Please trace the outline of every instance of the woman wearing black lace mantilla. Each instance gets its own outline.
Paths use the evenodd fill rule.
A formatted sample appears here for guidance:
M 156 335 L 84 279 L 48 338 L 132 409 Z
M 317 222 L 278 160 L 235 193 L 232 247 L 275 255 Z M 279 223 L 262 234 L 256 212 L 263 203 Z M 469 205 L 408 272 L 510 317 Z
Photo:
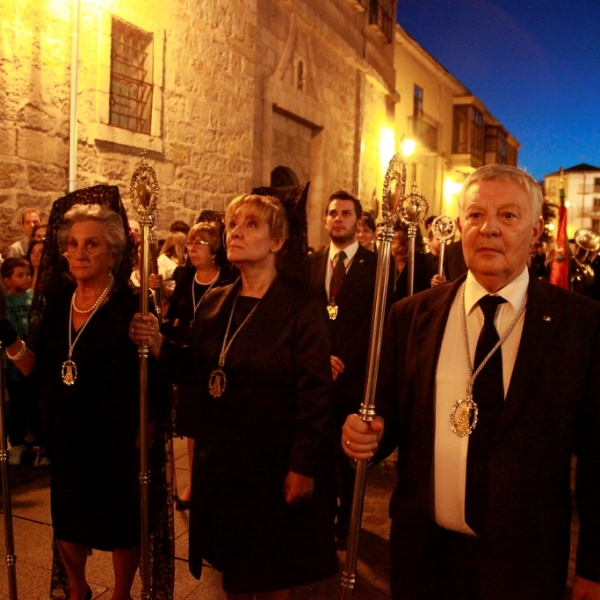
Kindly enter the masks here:
M 158 335 L 155 317 L 137 314 L 131 325 L 130 338 L 138 344 L 148 339 L 151 352 L 183 376 L 192 371 L 199 383 L 198 412 L 190 514 L 190 571 L 199 579 L 203 558 L 223 573 L 223 586 L 229 599 L 285 600 L 289 588 L 329 577 L 338 570 L 333 533 L 333 492 L 327 466 L 332 412 L 330 354 L 325 311 L 312 294 L 277 271 L 276 262 L 287 238 L 288 224 L 282 204 L 273 196 L 245 195 L 230 203 L 225 217 L 228 259 L 242 272 L 235 283 L 207 293 L 196 317 L 191 348 L 176 347 Z
M 23 372 L 32 372 L 41 399 L 48 446 L 52 461 L 51 510 L 55 539 L 61 561 L 56 560 L 52 587 L 65 587 L 59 573 L 60 561 L 66 571 L 69 600 L 88 600 L 93 597 L 84 573 L 90 549 L 112 551 L 115 580 L 112 600 L 129 600 L 131 587 L 140 559 L 140 538 L 139 451 L 136 447 L 139 433 L 139 373 L 137 348 L 128 340 L 128 325 L 140 302 L 127 284 L 134 260 L 134 247 L 117 187 L 96 186 L 75 192 L 54 203 L 33 307 L 37 332 L 33 353 L 19 339 L 7 348 L 8 355 Z M 168 517 L 163 509 L 168 504 L 164 480 L 164 447 L 157 427 L 151 461 L 159 466 L 153 472 L 153 531 L 157 550 L 169 553 Z M 154 597 L 167 598 L 172 588 L 172 573 L 156 554 L 153 566 L 155 572 L 160 569 L 162 582 L 155 580 L 156 588 L 168 594 Z M 153 381 L 150 403 L 151 420 L 157 421 L 162 403 L 167 401 L 159 381 Z

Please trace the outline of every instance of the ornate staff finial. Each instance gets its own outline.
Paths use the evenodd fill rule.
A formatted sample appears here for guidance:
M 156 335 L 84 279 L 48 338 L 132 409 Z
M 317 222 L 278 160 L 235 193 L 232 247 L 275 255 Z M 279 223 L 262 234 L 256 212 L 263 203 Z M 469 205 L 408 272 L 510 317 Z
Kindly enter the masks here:
M 417 232 L 418 226 L 426 220 L 429 214 L 429 204 L 426 198 L 421 194 L 416 191 L 417 185 L 413 182 L 410 194 L 402 198 L 398 209 L 398 214 L 401 221 L 408 226 L 408 233 L 409 237 L 415 237 Z
M 141 152 L 141 160 L 132 177 L 130 187 L 130 197 L 134 208 L 142 220 L 151 217 L 156 209 L 158 200 L 159 186 L 155 170 L 146 162 L 146 149 Z
M 455 235 L 457 228 L 456 220 L 446 215 L 440 215 L 433 220 L 432 225 L 432 231 L 436 238 L 443 243 L 451 239 Z
M 443 274 L 443 269 L 445 249 L 447 242 L 453 238 L 457 229 L 457 224 L 456 220 L 446 215 L 442 215 L 435 218 L 432 224 L 432 231 L 434 235 L 440 242 L 440 250 L 438 264 L 438 274 L 441 278 Z

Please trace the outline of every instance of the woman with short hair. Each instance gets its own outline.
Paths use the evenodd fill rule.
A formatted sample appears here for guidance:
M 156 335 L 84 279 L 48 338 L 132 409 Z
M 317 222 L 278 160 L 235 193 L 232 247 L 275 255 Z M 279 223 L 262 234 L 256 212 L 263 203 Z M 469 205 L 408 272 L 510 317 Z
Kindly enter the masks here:
M 86 562 L 91 548 L 112 552 L 115 582 L 112 600 L 130 600 L 131 587 L 140 559 L 140 536 L 139 451 L 137 447 L 139 431 L 139 373 L 137 348 L 128 340 L 128 325 L 139 304 L 139 300 L 127 283 L 134 259 L 133 243 L 116 187 L 96 186 L 75 192 L 55 203 L 38 282 L 41 317 L 35 343 L 35 355 L 18 339 L 6 349 L 8 355 L 25 375 L 33 370 L 39 397 L 43 399 L 43 412 L 52 463 L 51 512 L 55 538 L 68 579 L 68 597 L 72 600 L 88 600 L 93 596 L 86 580 Z M 161 389 L 156 380 L 150 388 L 150 414 L 156 420 Z
M 180 348 L 161 338 L 154 316 L 135 314 L 129 337 L 139 345 L 146 339 L 154 356 L 159 357 L 178 378 L 193 374 L 198 387 L 195 447 L 190 515 L 190 571 L 199 579 L 203 559 L 223 573 L 223 586 L 229 599 L 285 600 L 289 588 L 329 577 L 338 570 L 333 531 L 333 508 L 335 501 L 327 460 L 331 457 L 332 425 L 331 373 L 327 318 L 323 305 L 307 290 L 278 272 L 277 263 L 288 235 L 288 223 L 283 205 L 271 196 L 245 195 L 233 200 L 226 211 L 227 257 L 242 274 L 235 283 L 208 292 L 196 316 L 190 348 Z
M 198 223 L 189 230 L 187 245 L 189 260 L 193 268 L 186 269 L 170 300 L 167 315 L 173 326 L 175 342 L 180 345 L 187 345 L 194 322 L 206 294 L 215 288 L 231 282 L 219 267 L 217 256 L 221 249 L 221 236 L 216 226 L 209 223 Z M 194 438 L 195 399 L 197 395 L 197 387 L 193 384 L 180 382 L 175 388 L 175 429 L 178 435 L 187 438 L 187 445 L 190 474 L 193 468 Z M 189 510 L 191 494 L 191 481 L 176 499 L 176 510 Z M 150 287 L 157 285 L 156 276 L 151 276 Z

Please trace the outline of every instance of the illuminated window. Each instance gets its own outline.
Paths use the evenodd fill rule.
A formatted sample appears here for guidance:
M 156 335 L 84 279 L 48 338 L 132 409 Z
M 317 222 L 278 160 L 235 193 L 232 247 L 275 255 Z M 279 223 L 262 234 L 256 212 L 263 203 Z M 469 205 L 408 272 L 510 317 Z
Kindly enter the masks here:
M 152 51 L 153 35 L 116 18 L 112 18 L 111 48 L 110 111 L 109 121 L 110 125 L 138 132 L 150 134 L 151 130 L 153 76 Z

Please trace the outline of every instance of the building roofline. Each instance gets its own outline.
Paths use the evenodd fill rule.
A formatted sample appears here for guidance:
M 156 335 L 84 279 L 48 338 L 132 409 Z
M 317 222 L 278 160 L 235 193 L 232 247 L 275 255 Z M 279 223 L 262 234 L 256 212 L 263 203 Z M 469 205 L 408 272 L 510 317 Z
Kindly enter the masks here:
M 589 163 L 581 163 L 565 169 L 561 169 L 564 174 L 573 173 L 596 172 L 600 171 L 600 167 L 588 164 Z M 560 168 L 558 171 L 550 173 L 545 175 L 545 177 L 560 175 L 561 171 Z

